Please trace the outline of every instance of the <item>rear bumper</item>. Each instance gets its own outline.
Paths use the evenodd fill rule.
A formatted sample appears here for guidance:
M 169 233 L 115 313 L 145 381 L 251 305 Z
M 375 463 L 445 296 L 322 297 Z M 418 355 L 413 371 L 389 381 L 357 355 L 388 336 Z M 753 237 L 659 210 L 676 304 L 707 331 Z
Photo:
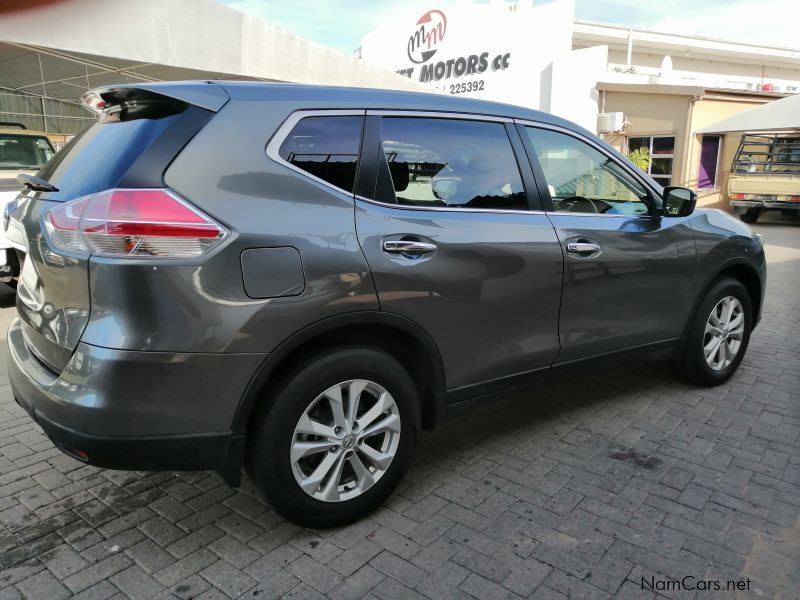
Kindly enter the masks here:
M 735 200 L 730 202 L 730 205 L 736 213 L 744 212 L 750 208 L 757 208 L 789 210 L 796 210 L 800 211 L 800 203 L 796 202 L 773 201 L 763 200 Z
M 266 356 L 261 354 L 205 354 L 120 351 L 80 343 L 66 368 L 59 374 L 48 369 L 33 354 L 25 341 L 19 320 L 15 319 L 8 330 L 9 378 L 15 398 L 60 449 L 80 460 L 99 467 L 135 470 L 187 470 L 216 469 L 236 480 L 242 457 L 244 436 L 231 430 L 233 416 L 250 379 Z

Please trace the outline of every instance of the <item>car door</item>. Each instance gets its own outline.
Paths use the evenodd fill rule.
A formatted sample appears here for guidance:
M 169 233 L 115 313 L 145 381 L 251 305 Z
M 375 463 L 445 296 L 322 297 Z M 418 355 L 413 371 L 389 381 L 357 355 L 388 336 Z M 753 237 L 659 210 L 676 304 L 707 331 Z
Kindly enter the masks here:
M 539 124 L 519 124 L 519 130 L 531 159 L 545 210 L 554 226 L 564 252 L 564 281 L 559 322 L 561 349 L 556 362 L 563 363 L 631 348 L 671 342 L 681 336 L 693 298 L 696 254 L 692 230 L 686 218 L 661 218 L 656 188 L 615 157 L 610 150 L 588 137 L 558 126 Z
M 356 197 L 356 225 L 358 238 L 373 275 L 381 310 L 404 316 L 422 326 L 429 333 L 443 357 L 448 389 L 462 388 L 468 394 L 475 384 L 522 374 L 530 374 L 549 366 L 559 349 L 557 325 L 561 289 L 563 256 L 553 227 L 540 208 L 531 170 L 515 128 L 509 119 L 478 118 L 441 113 L 390 112 L 368 111 Z

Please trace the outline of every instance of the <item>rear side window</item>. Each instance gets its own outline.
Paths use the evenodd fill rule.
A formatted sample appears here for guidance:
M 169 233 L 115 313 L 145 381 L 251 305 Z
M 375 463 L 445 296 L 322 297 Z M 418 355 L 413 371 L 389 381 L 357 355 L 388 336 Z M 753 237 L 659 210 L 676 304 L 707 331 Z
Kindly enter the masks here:
M 96 123 L 75 137 L 42 168 L 38 175 L 60 190 L 48 194 L 47 200 L 69 200 L 115 187 L 125 173 L 138 157 L 176 121 L 178 114 L 157 118 L 142 118 L 121 122 Z
M 381 126 L 381 145 L 388 167 L 397 204 L 430 207 L 476 208 L 495 210 L 524 210 L 528 208 L 520 173 L 510 141 L 503 125 L 499 123 L 465 120 L 417 117 L 384 117 Z
M 314 116 L 301 119 L 280 146 L 279 157 L 311 175 L 348 192 L 353 192 L 359 152 L 363 120 L 362 116 Z

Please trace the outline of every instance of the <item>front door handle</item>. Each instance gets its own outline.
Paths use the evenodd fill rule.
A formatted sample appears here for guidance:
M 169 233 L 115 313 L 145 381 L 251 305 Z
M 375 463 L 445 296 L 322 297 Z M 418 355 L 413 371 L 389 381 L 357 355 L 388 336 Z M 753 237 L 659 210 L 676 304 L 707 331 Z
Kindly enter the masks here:
M 427 242 L 411 240 L 387 240 L 383 241 L 383 251 L 394 254 L 417 255 L 433 252 L 438 248 L 435 244 Z
M 574 242 L 567 242 L 567 251 L 575 253 L 593 253 L 600 252 L 603 248 L 598 244 L 593 242 L 585 241 L 578 241 Z

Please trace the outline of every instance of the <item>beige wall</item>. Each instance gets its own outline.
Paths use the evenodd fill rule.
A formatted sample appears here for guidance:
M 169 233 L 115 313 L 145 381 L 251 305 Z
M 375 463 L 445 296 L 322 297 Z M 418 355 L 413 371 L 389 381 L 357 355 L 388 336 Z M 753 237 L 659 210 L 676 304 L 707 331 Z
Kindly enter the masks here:
M 621 151 L 624 151 L 624 138 L 640 135 L 675 135 L 675 157 L 673 161 L 673 185 L 682 185 L 686 142 L 686 125 L 688 118 L 688 110 L 691 97 L 685 95 L 633 92 L 605 91 L 601 100 L 601 112 L 623 112 L 625 119 L 631 125 L 625 129 L 624 135 L 610 135 L 604 136 L 609 143 Z
M 736 94 L 709 93 L 699 98 L 683 94 L 627 91 L 604 91 L 600 100 L 600 112 L 622 112 L 630 125 L 622 134 L 604 134 L 604 139 L 618 150 L 625 152 L 625 138 L 641 135 L 674 135 L 676 139 L 672 181 L 674 185 L 681 185 L 696 189 L 698 180 L 701 135 L 694 133 L 699 129 L 743 111 L 776 99 Z M 730 168 L 741 134 L 722 135 L 716 188 L 708 190 L 698 190 L 698 205 L 716 207 L 729 211 L 726 189 Z
M 708 96 L 696 102 L 692 112 L 692 119 L 690 129 L 692 133 L 687 160 L 687 180 L 685 184 L 694 189 L 698 186 L 699 162 L 702 136 L 693 132 L 746 110 L 762 105 L 769 100 L 756 97 L 738 97 L 732 95 L 728 97 Z M 727 184 L 730 173 L 730 167 L 740 139 L 740 132 L 722 136 L 716 183 L 715 189 L 698 190 L 698 205 L 729 210 L 727 191 Z

